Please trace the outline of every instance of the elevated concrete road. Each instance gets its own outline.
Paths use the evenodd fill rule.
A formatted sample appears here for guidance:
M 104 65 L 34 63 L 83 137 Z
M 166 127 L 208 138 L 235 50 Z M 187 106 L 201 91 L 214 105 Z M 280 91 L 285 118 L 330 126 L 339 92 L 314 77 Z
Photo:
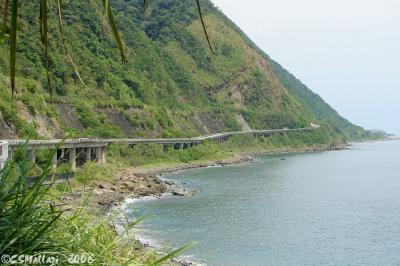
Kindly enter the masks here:
M 233 135 L 246 134 L 252 134 L 257 137 L 266 136 L 279 133 L 298 132 L 313 130 L 320 128 L 317 124 L 312 124 L 311 127 L 305 128 L 288 129 L 288 128 L 268 130 L 256 130 L 219 133 L 190 138 L 180 138 L 134 139 L 129 138 L 109 139 L 84 138 L 76 139 L 68 139 L 64 140 L 60 139 L 44 140 L 29 140 L 27 144 L 30 160 L 35 162 L 35 150 L 49 150 L 56 149 L 58 150 L 53 159 L 54 166 L 61 160 L 71 163 L 73 170 L 76 166 L 76 161 L 78 158 L 81 162 L 90 161 L 95 161 L 99 163 L 105 162 L 105 149 L 108 144 L 117 143 L 125 143 L 129 145 L 144 144 L 162 144 L 165 148 L 170 147 L 177 149 L 186 149 L 209 140 L 215 141 L 220 144 L 226 141 Z M 0 148 L 2 148 L 0 158 L 4 162 L 6 157 L 11 158 L 19 145 L 25 144 L 28 140 L 0 140 Z
M 306 128 L 288 129 L 288 128 L 268 130 L 262 130 L 240 131 L 219 133 L 213 134 L 190 138 L 156 138 L 152 139 L 146 138 L 133 138 L 104 139 L 90 138 L 68 139 L 64 140 L 60 139 L 44 140 L 29 140 L 28 149 L 55 149 L 59 144 L 58 148 L 83 148 L 103 146 L 113 143 L 124 143 L 132 145 L 137 144 L 171 144 L 192 143 L 196 144 L 201 143 L 207 140 L 215 140 L 220 139 L 234 135 L 245 134 L 252 134 L 261 136 L 265 136 L 277 133 L 294 132 L 298 132 L 317 129 L 313 127 Z M 28 141 L 26 140 L 0 140 L 0 141 L 7 142 L 11 149 Z

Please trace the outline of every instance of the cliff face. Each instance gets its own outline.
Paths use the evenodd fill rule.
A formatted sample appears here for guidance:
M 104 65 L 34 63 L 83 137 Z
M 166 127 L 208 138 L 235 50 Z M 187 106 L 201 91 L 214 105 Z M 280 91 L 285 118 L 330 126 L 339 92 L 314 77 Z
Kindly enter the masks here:
M 43 54 L 40 41 L 38 19 L 34 14 L 38 14 L 39 7 L 37 3 L 25 2 L 21 8 L 20 28 L 18 34 L 16 116 L 12 114 L 8 76 L 8 42 L 0 45 L 0 138 L 15 137 L 45 138 L 71 136 L 128 137 L 151 136 L 190 136 L 207 133 L 254 128 L 258 129 L 307 126 L 314 120 L 323 125 L 321 133 L 326 139 L 334 136 L 361 137 L 366 134 L 364 130 L 355 126 L 337 114 L 331 107 L 252 43 L 245 34 L 207 0 L 201 1 L 207 28 L 216 54 L 211 54 L 204 36 L 194 1 L 155 0 L 147 13 L 143 13 L 142 0 L 117 0 L 111 1 L 118 27 L 121 33 L 128 62 L 122 66 L 114 41 L 101 24 L 102 10 L 96 1 L 71 1 L 63 1 L 66 37 L 76 65 L 86 85 L 81 84 L 66 59 L 58 32 L 56 15 L 50 11 L 50 64 L 52 85 L 56 94 L 51 100 L 46 91 L 46 79 Z

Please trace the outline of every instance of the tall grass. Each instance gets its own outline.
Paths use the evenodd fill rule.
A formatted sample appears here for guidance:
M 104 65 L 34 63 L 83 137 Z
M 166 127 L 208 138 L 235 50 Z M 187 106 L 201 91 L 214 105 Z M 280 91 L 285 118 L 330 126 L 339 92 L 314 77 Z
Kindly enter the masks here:
M 33 170 L 33 165 L 27 162 L 27 147 L 25 146 L 17 152 L 13 160 L 9 161 L 0 173 L 0 254 L 15 254 L 37 252 L 49 250 L 58 251 L 60 247 L 58 246 L 56 241 L 49 236 L 55 229 L 55 224 L 60 218 L 63 212 L 60 208 L 56 206 L 50 192 L 50 186 L 43 185 L 50 173 L 51 163 L 49 159 L 42 173 L 36 180 L 31 183 L 28 180 L 29 173 Z
M 93 265 L 160 265 L 168 261 L 179 252 L 182 248 L 164 256 L 157 255 L 153 252 L 145 251 L 133 238 L 131 230 L 141 220 L 132 223 L 127 220 L 123 223 L 124 229 L 118 233 L 115 227 L 115 215 L 105 216 L 86 206 L 86 197 L 82 197 L 82 202 L 68 205 L 63 204 L 58 200 L 61 195 L 59 191 L 53 188 L 53 183 L 48 181 L 51 171 L 51 158 L 55 151 L 51 154 L 39 177 L 32 180 L 30 176 L 34 166 L 29 163 L 27 147 L 26 145 L 19 149 L 11 161 L 8 161 L 4 169 L 0 171 L 0 254 L 16 255 L 25 254 L 33 255 L 41 253 L 55 254 L 60 261 L 59 265 L 69 265 L 68 258 L 74 254 L 92 254 L 94 259 Z
M 219 159 L 219 157 L 223 157 L 225 154 L 221 151 L 216 143 L 212 141 L 209 141 L 187 149 L 180 149 L 176 150 L 171 146 L 166 149 L 164 149 L 162 145 L 156 144 L 139 144 L 132 147 L 122 144 L 108 146 L 107 150 L 110 161 L 125 166 L 133 166 L 138 167 L 163 163 L 185 163 L 202 160 L 208 160 Z

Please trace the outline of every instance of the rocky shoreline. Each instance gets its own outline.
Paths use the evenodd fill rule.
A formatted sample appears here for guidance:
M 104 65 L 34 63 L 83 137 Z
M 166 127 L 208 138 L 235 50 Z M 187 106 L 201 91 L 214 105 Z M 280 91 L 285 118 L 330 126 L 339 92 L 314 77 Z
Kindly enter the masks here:
M 147 197 L 152 197 L 159 198 L 166 195 L 179 196 L 193 196 L 197 192 L 173 181 L 160 178 L 165 173 L 177 172 L 183 170 L 217 166 L 223 166 L 248 162 L 255 162 L 254 158 L 248 155 L 236 155 L 231 159 L 192 163 L 164 167 L 148 170 L 140 170 L 133 168 L 124 169 L 117 173 L 113 179 L 109 181 L 104 181 L 96 183 L 92 188 L 83 190 L 80 189 L 63 196 L 63 202 L 71 202 L 81 197 L 83 193 L 91 193 L 88 204 L 92 207 L 99 208 L 105 211 L 105 212 L 118 205 L 128 198 L 140 199 Z
M 160 178 L 163 174 L 177 172 L 185 170 L 209 167 L 218 167 L 248 162 L 251 163 L 257 162 L 252 155 L 261 154 L 280 154 L 306 152 L 311 152 L 331 150 L 340 150 L 349 148 L 345 143 L 340 145 L 332 145 L 324 148 L 318 147 L 311 147 L 299 149 L 282 149 L 271 151 L 263 151 L 248 153 L 234 154 L 232 158 L 220 160 L 215 160 L 204 162 L 197 162 L 166 166 L 163 166 L 147 170 L 132 168 L 126 168 L 117 173 L 113 179 L 109 181 L 98 182 L 95 186 L 90 189 L 86 189 L 85 192 L 89 190 L 92 194 L 89 204 L 94 207 L 99 207 L 106 211 L 115 206 L 121 203 L 128 198 L 140 199 L 146 197 L 152 197 L 159 198 L 166 195 L 179 196 L 192 196 L 197 192 L 172 181 Z M 77 190 L 64 197 L 64 201 L 70 202 L 79 197 L 84 193 L 82 190 Z
M 348 145 L 336 145 L 323 148 L 315 147 L 293 150 L 295 149 L 282 149 L 269 152 L 264 151 L 239 154 L 234 154 L 232 158 L 221 160 L 216 160 L 205 162 L 199 162 L 175 165 L 159 167 L 154 169 L 143 170 L 132 168 L 124 169 L 117 173 L 113 180 L 100 182 L 96 184 L 93 188 L 85 190 L 77 190 L 64 197 L 63 202 L 71 202 L 81 197 L 83 193 L 90 191 L 91 195 L 88 202 L 90 207 L 99 208 L 105 212 L 109 212 L 113 208 L 118 206 L 127 199 L 145 199 L 150 197 L 155 198 L 160 198 L 167 195 L 176 196 L 191 196 L 195 195 L 196 191 L 182 186 L 182 185 L 170 180 L 166 180 L 160 177 L 167 173 L 173 173 L 185 170 L 208 167 L 219 167 L 244 163 L 255 163 L 257 162 L 252 155 L 261 154 L 282 154 L 289 153 L 312 152 L 328 150 L 338 150 L 347 149 Z M 202 265 L 182 257 L 178 257 L 172 261 L 178 265 Z

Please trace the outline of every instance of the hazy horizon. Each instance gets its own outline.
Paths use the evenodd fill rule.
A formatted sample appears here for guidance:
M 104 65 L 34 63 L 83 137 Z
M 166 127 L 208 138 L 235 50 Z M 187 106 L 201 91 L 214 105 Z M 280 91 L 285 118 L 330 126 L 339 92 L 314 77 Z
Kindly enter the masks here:
M 400 109 L 398 102 L 400 98 L 400 49 L 400 36 L 399 32 L 400 20 L 400 1 L 392 0 L 345 0 L 329 1 L 307 0 L 298 1 L 288 0 L 275 1 L 267 0 L 251 0 L 246 2 L 226 0 L 212 0 L 216 5 L 246 33 L 257 45 L 319 95 L 342 115 L 350 121 L 367 129 L 381 129 L 400 136 L 400 122 L 398 116 Z

